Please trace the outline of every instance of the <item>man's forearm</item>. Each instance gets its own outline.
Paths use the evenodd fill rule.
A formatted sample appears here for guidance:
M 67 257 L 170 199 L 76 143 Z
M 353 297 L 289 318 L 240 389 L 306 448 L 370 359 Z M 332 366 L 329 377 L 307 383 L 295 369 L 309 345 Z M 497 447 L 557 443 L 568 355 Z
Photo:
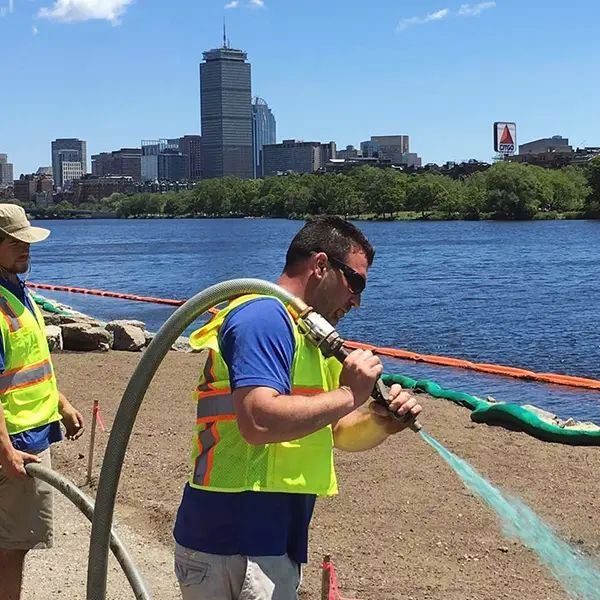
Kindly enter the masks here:
M 334 441 L 335 447 L 341 450 L 349 452 L 359 452 L 371 449 L 383 443 L 389 436 L 383 427 L 378 423 L 376 418 L 372 415 L 367 407 L 361 407 L 341 419 L 336 424 L 334 428 Z
M 345 387 L 312 396 L 292 395 L 278 395 L 267 398 L 246 399 L 252 404 L 250 410 L 238 411 L 238 424 L 241 434 L 249 443 L 257 445 L 290 441 L 304 437 L 322 429 L 327 426 L 337 422 L 354 409 L 354 398 L 350 389 Z
M 70 404 L 67 399 L 59 390 L 58 395 L 58 404 L 59 412 L 62 414 L 64 407 Z

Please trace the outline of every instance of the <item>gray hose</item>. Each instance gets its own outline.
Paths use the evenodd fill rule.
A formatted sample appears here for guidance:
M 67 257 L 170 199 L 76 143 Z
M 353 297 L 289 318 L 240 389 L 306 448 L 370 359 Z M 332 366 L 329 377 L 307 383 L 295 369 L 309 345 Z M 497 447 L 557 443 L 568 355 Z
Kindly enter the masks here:
M 52 486 L 70 500 L 87 518 L 90 522 L 93 520 L 94 504 L 77 486 L 63 476 L 53 470 L 36 463 L 28 463 L 25 467 L 28 474 L 37 478 Z M 129 582 L 137 600 L 147 600 L 151 599 L 134 561 L 115 532 L 110 533 L 110 547 L 116 559 L 121 566 Z
M 236 296 L 253 293 L 275 296 L 287 303 L 293 300 L 294 296 L 275 284 L 257 279 L 236 279 L 217 284 L 197 294 L 176 310 L 160 329 L 142 356 L 126 388 L 114 420 L 107 446 L 100 475 L 92 524 L 88 567 L 87 590 L 87 600 L 106 600 L 106 592 L 109 542 L 117 490 L 123 463 L 129 439 L 143 398 L 158 367 L 176 340 L 194 320 L 211 308 Z

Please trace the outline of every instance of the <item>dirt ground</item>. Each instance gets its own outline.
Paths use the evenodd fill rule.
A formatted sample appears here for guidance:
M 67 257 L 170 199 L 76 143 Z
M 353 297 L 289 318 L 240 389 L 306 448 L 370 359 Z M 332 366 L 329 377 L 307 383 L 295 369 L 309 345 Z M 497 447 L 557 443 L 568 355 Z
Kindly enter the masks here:
M 569 596 L 530 550 L 502 535 L 497 515 L 467 491 L 455 474 L 420 436 L 408 431 L 367 453 L 335 455 L 341 492 L 336 498 L 319 500 L 312 526 L 310 563 L 305 570 L 302 599 L 320 599 L 320 563 L 324 554 L 331 554 L 343 596 L 364 600 L 401 599 L 455 600 L 513 598 L 524 600 L 564 600 Z M 572 447 L 538 441 L 524 434 L 471 423 L 468 411 L 451 403 L 422 396 L 424 429 L 453 452 L 468 461 L 489 481 L 524 500 L 564 538 L 596 559 L 600 556 L 600 448 Z M 188 454 L 194 411 L 191 394 L 197 375 L 198 356 L 171 352 L 160 368 L 143 403 L 129 445 L 117 499 L 118 525 L 135 533 L 131 543 L 144 545 L 142 573 L 151 579 L 160 599 L 168 596 L 156 587 L 159 582 L 177 597 L 170 559 L 172 525 L 188 469 Z M 104 354 L 57 354 L 54 359 L 61 389 L 91 422 L 92 400 L 99 399 L 103 420 L 110 427 L 123 392 L 141 355 L 111 352 Z M 58 444 L 54 453 L 54 467 L 80 485 L 84 484 L 89 442 L 89 429 L 79 442 Z M 83 532 L 71 560 L 84 561 L 76 576 L 84 582 L 88 542 Z M 94 474 L 98 474 L 108 434 L 98 431 Z M 110 590 L 109 598 L 129 597 Z M 79 597 L 65 589 L 62 597 Z

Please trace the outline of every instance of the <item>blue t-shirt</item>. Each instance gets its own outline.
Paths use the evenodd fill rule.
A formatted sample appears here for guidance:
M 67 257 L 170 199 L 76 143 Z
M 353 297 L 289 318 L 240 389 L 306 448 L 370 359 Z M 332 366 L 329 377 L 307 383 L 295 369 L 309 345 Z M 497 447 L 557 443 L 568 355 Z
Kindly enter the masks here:
M 32 429 L 16 434 L 10 436 L 11 442 L 15 449 L 25 452 L 40 452 L 48 448 L 50 444 L 61 441 L 62 437 L 62 432 L 60 427 L 60 423 L 57 421 L 50 424 Z M 26 289 L 25 284 L 21 281 L 17 284 L 0 277 L 0 285 L 6 288 L 22 302 L 31 312 L 36 317 L 31 298 Z M 5 351 L 4 342 L 0 332 L 0 373 L 4 373 L 5 369 Z
M 312 517 L 316 496 L 305 494 L 262 492 L 223 493 L 191 488 L 188 483 L 184 490 L 174 529 L 174 537 L 180 545 L 198 551 L 221 555 L 276 556 L 287 554 L 298 563 L 307 562 L 309 524 Z M 271 388 L 282 394 L 291 394 L 291 370 L 295 349 L 295 340 L 289 316 L 281 303 L 271 298 L 262 298 L 244 304 L 231 312 L 221 327 L 219 341 L 223 357 L 228 367 L 232 389 L 248 386 L 263 386 Z

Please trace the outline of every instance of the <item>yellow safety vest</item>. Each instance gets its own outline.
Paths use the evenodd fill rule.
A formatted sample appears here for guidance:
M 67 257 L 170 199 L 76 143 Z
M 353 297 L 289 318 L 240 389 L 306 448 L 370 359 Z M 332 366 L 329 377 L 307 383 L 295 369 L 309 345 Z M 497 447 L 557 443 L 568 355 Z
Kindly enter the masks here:
M 197 405 L 197 415 L 191 454 L 192 469 L 189 484 L 194 488 L 223 492 L 257 491 L 313 494 L 321 496 L 335 495 L 338 491 L 333 459 L 333 435 L 331 425 L 295 441 L 257 445 L 249 445 L 240 434 L 236 418 L 227 365 L 222 357 L 218 340 L 219 331 L 227 315 L 235 308 L 262 295 L 245 295 L 231 302 L 207 324 L 192 334 L 190 344 L 196 349 L 205 351 L 207 359 L 194 394 Z M 296 346 L 291 374 L 292 394 L 314 395 L 338 388 L 341 365 L 334 359 L 325 359 L 319 350 L 301 335 L 291 315 Z
M 44 319 L 36 304 L 32 302 L 36 316 L 14 295 L 4 287 L 0 285 L 0 328 L 5 357 L 5 370 L 0 375 L 0 396 L 5 417 L 8 433 L 12 435 L 60 420 L 58 405 L 59 400 L 56 380 L 45 333 Z

